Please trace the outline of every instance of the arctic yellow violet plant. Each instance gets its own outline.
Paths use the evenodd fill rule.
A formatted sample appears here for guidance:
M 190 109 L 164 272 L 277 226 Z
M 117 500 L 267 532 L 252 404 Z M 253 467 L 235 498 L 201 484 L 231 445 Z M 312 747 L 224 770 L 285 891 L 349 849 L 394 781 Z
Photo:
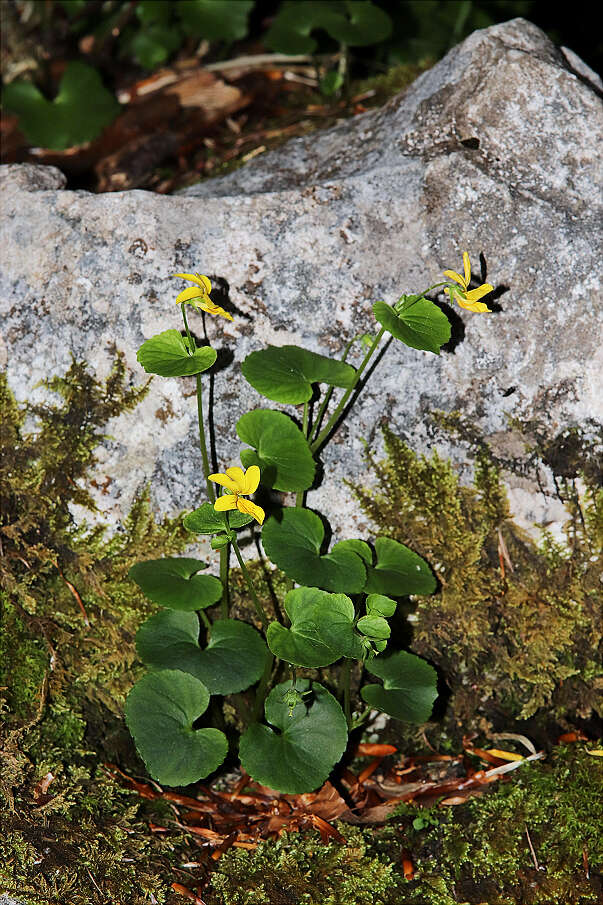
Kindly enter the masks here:
M 175 275 L 195 284 L 178 294 L 184 330 L 169 329 L 142 343 L 137 358 L 147 373 L 176 378 L 195 376 L 201 455 L 207 500 L 183 519 L 192 534 L 209 536 L 220 557 L 219 577 L 203 574 L 208 564 L 195 558 L 181 557 L 139 562 L 129 574 L 158 609 L 137 632 L 137 653 L 149 671 L 133 686 L 126 704 L 126 720 L 150 774 L 163 785 L 187 785 L 215 771 L 237 745 L 242 769 L 260 783 L 288 793 L 311 791 L 322 784 L 344 754 L 350 734 L 375 710 L 400 720 L 419 723 L 428 721 L 436 695 L 436 673 L 428 663 L 408 651 L 391 649 L 391 623 L 401 597 L 434 593 L 437 584 L 430 566 L 411 549 L 387 537 L 345 540 L 326 548 L 324 519 L 305 506 L 305 494 L 316 482 L 316 455 L 329 441 L 382 338 L 388 334 L 411 348 L 438 354 L 451 335 L 449 319 L 427 295 L 438 288 L 470 311 L 488 311 L 481 299 L 494 288 L 489 283 L 470 290 L 471 271 L 468 253 L 463 253 L 464 277 L 450 269 L 443 273 L 449 279 L 418 293 L 405 294 L 392 304 L 379 300 L 372 305 L 378 331 L 351 339 L 339 361 L 293 345 L 267 347 L 248 354 L 241 367 L 245 380 L 271 403 L 304 407 L 301 427 L 288 412 L 259 406 L 241 416 L 234 427 L 241 442 L 240 463 L 218 472 L 210 467 L 203 402 L 203 375 L 215 364 L 217 352 L 208 345 L 198 346 L 187 320 L 187 305 L 203 318 L 214 314 L 232 320 L 232 315 L 211 300 L 211 280 L 200 272 Z M 275 618 L 268 618 L 238 544 L 238 531 L 261 529 L 261 544 L 266 555 L 296 586 L 274 604 Z M 231 616 L 228 591 L 230 551 L 241 568 L 257 618 L 254 624 Z M 212 727 L 204 717 L 212 697 L 221 700 L 230 695 L 243 728 L 237 741 L 235 731 Z M 262 488 L 295 495 L 295 505 L 272 505 L 268 514 L 250 498 L 262 482 Z M 366 350 L 356 368 L 346 361 L 356 342 Z M 362 679 L 353 700 L 350 678 L 353 663 Z M 299 670 L 321 671 L 338 663 L 339 667 L 310 680 Z M 215 484 L 225 491 L 216 497 Z

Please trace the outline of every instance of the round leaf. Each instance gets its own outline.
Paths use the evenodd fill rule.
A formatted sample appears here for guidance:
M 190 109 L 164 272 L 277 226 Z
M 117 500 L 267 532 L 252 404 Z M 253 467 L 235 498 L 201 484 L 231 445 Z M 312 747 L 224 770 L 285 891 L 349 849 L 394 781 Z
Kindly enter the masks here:
M 248 31 L 248 16 L 254 5 L 253 0 L 179 0 L 177 5 L 179 14 L 186 29 L 192 34 L 209 41 L 235 41 L 245 37 Z
M 308 489 L 314 480 L 315 463 L 306 438 L 291 418 L 283 413 L 264 409 L 257 409 L 242 416 L 237 423 L 236 430 L 241 440 L 254 448 L 258 454 L 252 450 L 242 450 L 241 461 L 246 468 L 254 464 L 259 466 L 261 471 L 261 481 L 263 486 L 281 491 L 300 491 Z
M 360 632 L 367 637 L 374 640 L 385 640 L 389 639 L 391 632 L 390 627 L 386 620 L 379 616 L 371 615 L 367 615 L 358 620 L 357 627 Z
M 402 651 L 383 657 L 377 657 L 367 662 L 366 667 L 369 672 L 383 679 L 383 685 L 373 684 L 365 686 L 361 689 L 362 698 L 370 706 L 402 721 L 422 723 L 429 719 L 437 693 L 437 674 L 432 666 L 416 655 Z
M 256 781 L 282 792 L 295 794 L 312 791 L 323 784 L 333 767 L 341 757 L 347 744 L 347 724 L 342 709 L 334 697 L 320 685 L 306 680 L 297 680 L 295 688 L 305 696 L 291 711 L 286 701 L 286 694 L 294 687 L 291 680 L 276 686 L 267 697 L 265 705 L 265 720 L 278 731 L 259 723 L 252 724 L 241 737 L 239 753 L 243 769 Z
M 282 403 L 298 404 L 308 401 L 312 395 L 312 384 L 318 382 L 340 387 L 351 387 L 355 377 L 355 370 L 349 364 L 341 362 L 293 345 L 287 345 L 281 347 L 269 346 L 265 349 L 254 352 L 247 356 L 242 365 L 242 371 L 245 378 L 254 388 L 268 399 Z
M 320 551 L 324 538 L 325 529 L 322 521 L 316 514 L 305 508 L 290 507 L 282 510 L 279 520 L 273 516 L 267 520 L 262 531 L 262 542 L 266 553 L 274 564 L 298 583 L 312 587 L 318 587 L 337 592 L 358 593 L 363 590 L 366 577 L 366 569 L 362 559 L 354 550 L 347 548 L 345 541 L 335 545 L 330 554 L 321 556 Z
M 137 355 L 137 359 L 147 373 L 155 374 L 165 377 L 173 377 L 188 376 L 203 372 L 212 366 L 216 360 L 217 354 L 215 350 L 209 346 L 198 348 L 192 355 L 188 353 L 187 346 L 180 332 L 174 329 L 169 329 L 146 340 L 139 349 Z
M 139 753 L 151 774 L 158 782 L 168 785 L 186 785 L 206 777 L 222 763 L 228 751 L 228 743 L 224 733 L 212 728 L 192 730 L 193 722 L 207 710 L 210 696 L 204 684 L 192 676 L 177 670 L 165 670 L 146 675 L 133 687 L 127 699 L 125 711 L 126 721 Z
M 270 623 L 267 632 L 268 646 L 276 656 L 294 665 L 309 667 L 327 666 L 344 656 L 361 660 L 363 652 L 361 640 L 354 630 L 355 611 L 352 601 L 344 594 L 332 594 L 313 587 L 301 587 L 287 592 L 284 607 L 292 626 L 287 628 L 277 622 Z
M 135 581 L 148 598 L 159 605 L 177 610 L 192 611 L 206 608 L 222 598 L 222 585 L 218 578 L 194 574 L 207 567 L 206 564 L 192 558 L 166 558 L 138 563 L 129 570 L 129 577 Z
M 261 678 L 269 654 L 265 642 L 253 627 L 241 621 L 226 619 L 217 621 L 212 625 L 209 642 L 204 650 L 199 647 L 199 624 L 196 614 L 166 610 L 151 617 L 139 629 L 136 638 L 136 647 L 141 660 L 149 667 L 155 669 L 179 669 L 194 676 L 203 682 L 211 694 L 229 694 L 243 691 Z
M 398 314 L 387 304 L 383 301 L 374 302 L 373 312 L 376 319 L 387 331 L 410 347 L 439 354 L 441 346 L 450 340 L 451 328 L 448 318 L 434 303 L 422 297 L 408 297 L 404 307 L 400 309 Z
M 380 616 L 384 618 L 390 618 L 395 612 L 397 604 L 389 597 L 378 594 L 370 594 L 366 600 L 366 609 L 367 615 L 373 615 Z
M 216 511 L 212 503 L 206 502 L 202 506 L 185 516 L 183 520 L 183 524 L 186 529 L 197 534 L 205 534 L 210 535 L 224 532 L 225 525 L 223 513 Z M 252 517 L 240 512 L 236 510 L 228 512 L 229 518 L 229 524 L 230 528 L 235 529 L 243 527 L 253 521 Z
M 375 540 L 375 548 L 377 555 L 377 566 L 367 568 L 367 579 L 365 589 L 366 593 L 371 593 L 399 596 L 414 594 L 428 595 L 434 592 L 437 586 L 436 580 L 428 564 L 417 554 L 404 545 L 392 539 L 380 537 Z

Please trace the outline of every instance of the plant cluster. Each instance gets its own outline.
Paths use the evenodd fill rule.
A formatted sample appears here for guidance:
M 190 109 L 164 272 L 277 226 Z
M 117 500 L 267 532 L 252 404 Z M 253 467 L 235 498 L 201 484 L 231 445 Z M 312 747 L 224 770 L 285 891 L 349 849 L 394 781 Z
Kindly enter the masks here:
M 201 375 L 215 363 L 217 353 L 210 345 L 198 346 L 188 325 L 187 305 L 204 316 L 232 317 L 211 299 L 211 282 L 203 274 L 176 274 L 194 284 L 178 294 L 185 330 L 168 329 L 144 342 L 137 355 L 146 372 L 170 378 L 195 375 L 201 452 L 208 501 L 185 517 L 184 524 L 191 532 L 211 536 L 212 547 L 220 552 L 220 578 L 202 574 L 207 564 L 193 558 L 156 559 L 136 564 L 129 573 L 149 599 L 163 608 L 137 632 L 137 651 L 150 670 L 131 690 L 126 707 L 126 721 L 149 771 L 161 784 L 184 785 L 209 775 L 223 763 L 230 747 L 226 733 L 214 726 L 197 727 L 213 696 L 235 695 L 257 684 L 255 700 L 246 717 L 238 748 L 242 768 L 257 781 L 284 792 L 299 793 L 321 786 L 347 747 L 348 735 L 374 708 L 402 721 L 421 723 L 428 719 L 438 691 L 434 667 L 410 652 L 389 649 L 390 623 L 400 597 L 433 594 L 438 584 L 428 564 L 410 548 L 387 536 L 377 536 L 373 547 L 361 539 L 344 540 L 325 550 L 325 526 L 321 517 L 305 506 L 305 493 L 315 482 L 316 456 L 331 437 L 382 338 L 387 333 L 413 348 L 436 353 L 451 338 L 448 317 L 426 294 L 441 286 L 467 310 L 489 310 L 480 299 L 494 289 L 489 283 L 470 290 L 471 273 L 468 253 L 463 254 L 464 275 L 445 270 L 447 280 L 417 294 L 403 295 L 394 305 L 378 300 L 372 308 L 380 328 L 376 334 L 359 336 L 348 343 L 341 361 L 296 346 L 270 347 L 250 353 L 241 366 L 247 383 L 272 402 L 303 406 L 302 428 L 284 412 L 260 407 L 241 416 L 235 427 L 244 447 L 240 454 L 241 463 L 212 474 L 207 449 Z M 262 526 L 262 544 L 267 557 L 297 586 L 275 603 L 274 619 L 268 618 L 241 553 L 236 533 L 254 521 Z M 260 629 L 230 615 L 228 586 L 229 551 L 231 547 L 245 577 Z M 264 489 L 296 494 L 294 506 L 281 507 L 266 520 L 264 510 L 250 499 L 261 481 Z M 297 676 L 297 670 L 329 667 L 342 660 L 337 698 L 317 680 Z M 363 708 L 353 713 L 349 688 L 352 664 L 372 677 L 360 690 Z M 367 349 L 357 370 L 347 362 L 348 352 L 358 339 Z M 219 601 L 219 616 L 211 622 L 206 610 Z M 328 414 L 335 387 L 345 390 Z

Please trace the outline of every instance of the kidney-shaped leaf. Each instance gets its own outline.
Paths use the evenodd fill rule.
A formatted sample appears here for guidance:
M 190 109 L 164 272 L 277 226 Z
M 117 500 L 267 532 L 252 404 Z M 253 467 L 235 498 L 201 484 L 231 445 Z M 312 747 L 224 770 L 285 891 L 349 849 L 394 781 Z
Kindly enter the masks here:
M 378 616 L 385 618 L 390 618 L 394 614 L 397 605 L 395 601 L 388 597 L 380 594 L 370 594 L 366 600 L 366 609 L 367 615 Z
M 208 567 L 203 562 L 192 558 L 168 558 L 136 563 L 129 571 L 129 577 L 135 581 L 148 598 L 159 605 L 177 610 L 192 611 L 206 608 L 222 598 L 222 584 L 216 577 L 195 574 Z
M 266 553 L 274 564 L 298 583 L 312 587 L 318 587 L 337 592 L 358 593 L 362 591 L 366 578 L 366 570 L 363 560 L 354 550 L 347 547 L 345 541 L 335 545 L 329 554 L 321 556 L 320 550 L 324 540 L 325 529 L 322 521 L 316 514 L 305 508 L 290 507 L 282 510 L 280 520 L 274 517 L 267 520 L 262 531 L 262 540 Z
M 261 678 L 269 654 L 265 643 L 257 631 L 246 623 L 236 620 L 225 619 L 214 622 L 207 646 L 202 650 L 199 645 L 199 624 L 196 614 L 165 609 L 150 618 L 139 629 L 136 638 L 136 647 L 141 660 L 149 667 L 155 669 L 179 669 L 194 676 L 203 682 L 211 694 L 229 694 L 243 691 Z
M 228 743 L 224 733 L 212 728 L 193 729 L 193 724 L 207 709 L 210 697 L 208 690 L 199 679 L 178 670 L 164 670 L 148 674 L 135 684 L 128 696 L 125 709 L 126 721 L 139 753 L 151 774 L 158 782 L 168 785 L 186 785 L 205 777 L 222 763 L 228 751 Z
M 241 440 L 254 448 L 254 450 L 241 450 L 241 460 L 246 469 L 254 464 L 260 467 L 261 474 L 261 482 L 263 486 L 281 491 L 300 491 L 308 489 L 314 480 L 315 463 L 306 438 L 291 418 L 283 413 L 265 409 L 257 409 L 242 416 L 237 423 L 236 430 Z
M 155 374 L 165 377 L 173 377 L 188 376 L 203 372 L 212 366 L 216 360 L 217 353 L 211 346 L 204 346 L 197 349 L 192 355 L 188 353 L 187 346 L 180 332 L 174 329 L 169 329 L 146 340 L 139 349 L 137 355 L 137 359 L 147 373 Z
M 267 632 L 268 646 L 276 656 L 294 665 L 308 667 L 326 666 L 343 656 L 360 659 L 364 653 L 361 640 L 354 630 L 355 611 L 352 601 L 343 594 L 334 594 L 311 587 L 302 587 L 289 591 L 286 596 L 284 606 L 292 625 L 289 629 L 277 622 L 270 623 Z
M 265 705 L 265 719 L 274 729 L 259 723 L 252 724 L 241 737 L 239 750 L 242 767 L 251 777 L 262 784 L 283 792 L 295 794 L 312 791 L 323 784 L 333 767 L 341 757 L 347 744 L 347 724 L 342 709 L 334 697 L 318 683 L 298 679 L 294 688 L 304 696 L 291 710 L 286 697 L 293 688 L 293 683 L 289 681 L 276 686 L 267 697 Z
M 439 354 L 441 346 L 450 340 L 451 328 L 448 318 L 434 303 L 422 297 L 408 296 L 397 313 L 384 301 L 375 302 L 373 306 L 373 312 L 377 320 L 387 331 L 410 347 Z
M 429 719 L 437 693 L 437 675 L 435 669 L 421 658 L 408 652 L 401 651 L 390 655 L 376 657 L 365 664 L 369 672 L 383 679 L 383 685 L 376 684 L 366 685 L 361 690 L 362 697 L 369 706 L 384 712 L 399 720 L 416 723 L 423 723 Z
M 310 399 L 312 395 L 312 384 L 317 382 L 339 387 L 351 387 L 355 377 L 355 369 L 350 365 L 293 345 L 287 345 L 281 347 L 269 346 L 265 349 L 250 353 L 242 363 L 242 371 L 245 378 L 256 390 L 269 399 L 281 403 L 300 404 Z
M 413 594 L 432 594 L 438 585 L 428 564 L 420 556 L 404 545 L 392 539 L 380 537 L 375 540 L 375 548 L 377 556 L 377 566 L 367 568 L 366 593 L 402 596 Z
M 386 619 L 379 616 L 371 615 L 367 615 L 358 620 L 357 627 L 361 633 L 372 640 L 382 641 L 389 639 L 391 632 L 390 627 Z
M 223 513 L 216 511 L 212 503 L 206 502 L 202 506 L 185 516 L 183 520 L 183 524 L 186 529 L 197 534 L 219 534 L 225 531 L 225 523 Z M 229 528 L 234 529 L 241 528 L 253 521 L 252 517 L 238 511 L 238 510 L 229 511 Z

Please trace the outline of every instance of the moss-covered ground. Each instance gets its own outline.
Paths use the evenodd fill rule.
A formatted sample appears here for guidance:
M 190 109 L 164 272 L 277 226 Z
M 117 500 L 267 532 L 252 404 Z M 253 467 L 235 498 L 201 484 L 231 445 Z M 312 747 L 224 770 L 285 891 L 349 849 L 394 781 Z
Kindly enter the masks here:
M 382 828 L 340 826 L 348 842 L 325 845 L 314 832 L 262 843 L 254 853 L 235 848 L 214 863 L 211 882 L 202 895 L 208 905 L 255 905 L 261 903 L 432 905 L 467 902 L 494 905 L 596 903 L 601 895 L 601 759 L 587 754 L 587 742 L 554 747 L 561 731 L 580 728 L 593 737 L 600 690 L 600 557 L 603 505 L 593 468 L 584 469 L 581 493 L 568 493 L 567 543 L 531 540 L 512 522 L 494 461 L 482 450 L 473 487 L 462 486 L 451 467 L 436 457 L 423 460 L 388 433 L 386 461 L 375 463 L 376 489 L 356 492 L 383 532 L 412 546 L 433 564 L 442 586 L 434 597 L 407 601 L 396 633 L 439 667 L 446 706 L 426 730 L 429 741 L 441 750 L 459 751 L 464 733 L 475 733 L 475 744 L 492 743 L 493 732 L 523 731 L 547 749 L 547 759 L 517 769 L 510 778 L 460 806 L 431 808 L 417 824 L 415 806 L 406 806 Z M 0 859 L 0 892 L 10 892 L 29 905 L 184 903 L 170 884 L 206 880 L 207 867 L 187 868 L 183 864 L 206 860 L 201 849 L 173 824 L 166 803 L 146 801 L 109 778 L 102 765 L 108 761 L 135 775 L 145 775 L 122 720 L 124 696 L 139 673 L 133 636 L 150 608 L 126 574 L 136 560 L 183 552 L 189 540 L 178 518 L 157 523 L 141 495 L 122 529 L 109 538 L 102 528 L 74 524 L 69 505 L 95 507 L 86 489 L 86 475 L 108 419 L 135 405 L 144 391 L 130 386 L 119 358 L 109 379 L 100 383 L 79 363 L 63 378 L 50 381 L 55 404 L 18 406 L 3 382 L 0 388 L 2 416 L 2 584 L 0 642 L 2 727 Z M 410 753 L 420 753 L 425 743 L 420 732 L 406 733 L 390 723 L 385 735 Z M 403 853 L 414 864 L 414 880 L 403 879 Z M 239 576 L 233 575 L 235 606 L 244 606 Z M 151 832 L 149 824 L 169 827 L 166 833 Z M 236 709 L 225 715 L 236 724 Z

